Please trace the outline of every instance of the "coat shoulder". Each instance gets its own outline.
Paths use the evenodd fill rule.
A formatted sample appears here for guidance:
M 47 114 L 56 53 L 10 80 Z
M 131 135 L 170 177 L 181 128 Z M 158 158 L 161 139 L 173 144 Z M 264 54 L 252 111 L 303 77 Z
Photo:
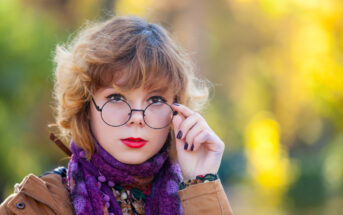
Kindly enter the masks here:
M 178 191 L 178 194 L 180 198 L 183 209 L 183 213 L 186 215 L 191 214 L 199 214 L 197 215 L 206 214 L 213 214 L 232 215 L 233 213 L 232 209 L 227 196 L 223 187 L 220 179 L 204 183 L 195 184 L 190 186 L 185 189 Z
M 14 193 L 8 196 L 0 206 L 0 215 L 25 214 L 73 214 L 73 209 L 69 194 L 66 183 L 66 171 L 65 167 L 58 167 L 51 171 L 46 172 L 40 176 L 37 176 L 31 173 L 24 177 L 24 178 L 21 182 L 14 185 Z

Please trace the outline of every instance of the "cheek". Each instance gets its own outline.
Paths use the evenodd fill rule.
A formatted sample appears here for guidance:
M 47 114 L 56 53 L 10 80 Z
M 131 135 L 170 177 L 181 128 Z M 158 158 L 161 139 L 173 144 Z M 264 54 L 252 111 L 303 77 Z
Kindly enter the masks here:
M 100 114 L 93 106 L 90 111 L 90 122 L 91 130 L 92 130 L 94 134 L 100 134 L 108 128 L 105 127 L 109 127 L 102 121 L 102 119 Z
M 115 134 L 121 133 L 116 130 L 116 129 L 105 124 L 102 119 L 99 113 L 100 112 L 92 112 L 91 117 L 90 125 L 91 129 L 92 132 L 99 143 L 100 144 L 105 148 L 107 148 L 108 144 L 114 143 L 113 142 L 113 140 L 116 139 L 117 136 Z
M 155 133 L 154 137 L 157 139 L 158 139 L 159 143 L 162 145 L 163 145 L 167 137 L 169 132 L 169 128 L 164 128 L 166 129 L 162 129 L 162 130 Z

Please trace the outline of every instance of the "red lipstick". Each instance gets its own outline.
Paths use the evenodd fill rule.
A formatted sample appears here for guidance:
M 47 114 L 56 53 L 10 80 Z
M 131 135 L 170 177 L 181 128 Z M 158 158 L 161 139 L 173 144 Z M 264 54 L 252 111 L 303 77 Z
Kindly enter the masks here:
M 141 138 L 128 137 L 130 138 L 122 139 L 121 138 L 122 143 L 123 143 L 127 146 L 131 148 L 140 148 L 144 146 L 146 143 L 148 141 Z

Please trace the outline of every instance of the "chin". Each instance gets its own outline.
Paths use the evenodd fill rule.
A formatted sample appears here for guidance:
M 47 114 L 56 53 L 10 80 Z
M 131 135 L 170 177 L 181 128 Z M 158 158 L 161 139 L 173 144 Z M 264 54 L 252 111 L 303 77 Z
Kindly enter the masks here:
M 127 156 L 125 157 L 123 158 L 125 159 L 119 159 L 121 160 L 117 159 L 121 162 L 126 164 L 135 165 L 143 163 L 148 159 L 141 158 L 137 158 L 137 157 L 136 155 L 135 159 L 130 159 L 131 156 Z
M 137 165 L 142 163 L 146 161 L 145 160 L 141 161 L 143 160 L 132 160 L 128 161 L 123 161 L 122 163 L 133 165 Z

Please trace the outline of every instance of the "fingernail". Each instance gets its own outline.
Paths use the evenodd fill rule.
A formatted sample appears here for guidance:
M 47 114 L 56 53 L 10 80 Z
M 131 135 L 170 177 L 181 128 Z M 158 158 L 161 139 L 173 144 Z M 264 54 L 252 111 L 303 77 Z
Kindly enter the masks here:
M 175 103 L 173 103 L 174 105 L 179 106 L 181 104 Z
M 182 131 L 180 130 L 177 135 L 177 138 L 180 139 L 181 139 L 182 135 Z
M 187 150 L 188 146 L 188 143 L 186 141 L 184 148 L 184 150 Z
M 191 149 L 192 152 L 194 148 L 194 144 L 192 144 Z

